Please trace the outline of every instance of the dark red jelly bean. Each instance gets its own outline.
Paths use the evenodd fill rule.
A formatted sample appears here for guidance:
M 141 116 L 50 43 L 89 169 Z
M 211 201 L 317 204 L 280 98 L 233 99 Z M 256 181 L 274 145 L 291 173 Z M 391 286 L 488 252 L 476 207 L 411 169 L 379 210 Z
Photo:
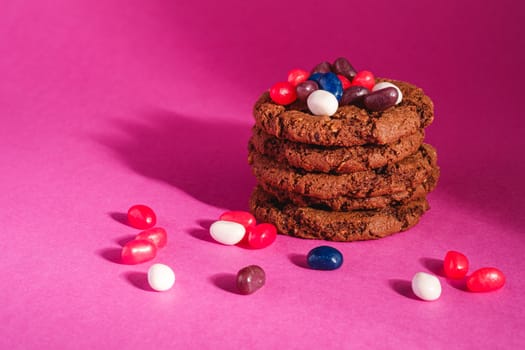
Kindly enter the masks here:
M 291 83 L 287 82 L 277 82 L 270 90 L 270 96 L 273 101 L 278 104 L 283 105 L 287 105 L 293 103 L 297 97 L 295 87 Z
M 121 262 L 125 264 L 136 264 L 148 261 L 152 259 L 156 256 L 157 252 L 157 247 L 152 241 L 143 239 L 136 239 L 127 243 L 123 248 L 121 252 Z
M 247 228 L 246 235 L 248 245 L 252 248 L 258 249 L 267 247 L 272 244 L 275 240 L 277 236 L 277 231 L 276 227 L 272 224 L 268 223 L 264 223 L 251 227 Z
M 355 105 L 362 106 L 363 104 L 363 100 L 366 95 L 370 94 L 370 90 L 362 86 L 351 86 L 343 92 L 343 95 L 340 102 L 341 105 Z
M 446 254 L 443 267 L 445 276 L 452 279 L 460 279 L 466 276 L 469 266 L 469 262 L 466 256 L 460 252 L 454 251 L 448 251 Z
M 504 286 L 506 280 L 505 276 L 502 271 L 496 268 L 490 267 L 486 267 L 477 270 L 470 275 L 467 279 L 466 283 L 468 291 L 475 292 L 487 292 L 496 290 Z
M 237 285 L 238 291 L 242 294 L 248 295 L 253 293 L 259 289 L 265 284 L 266 280 L 265 272 L 260 266 L 254 265 L 250 265 L 240 270 L 237 275 Z
M 341 57 L 336 59 L 332 65 L 332 71 L 336 74 L 341 75 L 351 80 L 353 79 L 357 72 L 356 71 L 347 59 L 343 57 Z
M 395 105 L 398 97 L 398 93 L 396 88 L 389 87 L 384 89 L 378 90 L 369 94 L 364 97 L 363 102 L 366 109 L 372 111 L 383 111 Z
M 293 69 L 288 73 L 288 77 L 287 79 L 289 83 L 290 83 L 294 86 L 296 86 L 300 83 L 306 81 L 310 75 L 310 73 L 304 70 L 300 69 Z
M 144 205 L 138 204 L 140 205 L 134 205 L 129 208 L 127 215 L 128 221 L 131 226 L 135 228 L 142 229 L 147 229 L 155 226 L 156 222 L 156 216 L 154 212 L 150 207 Z
M 256 220 L 254 216 L 249 212 L 243 211 L 228 211 L 220 215 L 219 220 L 236 222 L 241 224 L 246 228 L 257 225 L 256 224 Z
M 332 68 L 330 63 L 325 61 L 325 62 L 320 63 L 312 69 L 311 74 L 318 73 L 327 73 L 332 71 Z
M 167 244 L 167 233 L 165 229 L 160 227 L 155 227 L 148 229 L 141 232 L 134 238 L 137 240 L 148 240 L 154 243 L 157 248 L 162 248 L 166 246 Z
M 375 79 L 374 74 L 369 71 L 361 71 L 356 74 L 352 80 L 352 85 L 357 86 L 363 86 L 370 90 L 372 90 L 372 89 L 375 84 Z
M 306 101 L 309 95 L 314 91 L 318 90 L 320 88 L 319 87 L 318 83 L 312 80 L 308 80 L 306 81 L 301 83 L 297 85 L 296 89 L 297 99 L 301 100 L 302 101 Z

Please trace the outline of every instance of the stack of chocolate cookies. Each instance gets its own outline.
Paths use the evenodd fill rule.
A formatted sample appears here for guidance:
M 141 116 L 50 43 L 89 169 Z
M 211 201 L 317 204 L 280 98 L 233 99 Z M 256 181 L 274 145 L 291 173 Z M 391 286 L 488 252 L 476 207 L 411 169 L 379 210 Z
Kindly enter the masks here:
M 259 99 L 254 108 L 255 125 L 249 144 L 249 162 L 258 184 L 250 199 L 250 210 L 259 221 L 273 223 L 277 228 L 279 233 L 302 238 L 338 241 L 349 241 L 375 239 L 406 230 L 415 225 L 429 208 L 426 196 L 435 187 L 439 177 L 436 152 L 432 146 L 424 143 L 424 129 L 434 120 L 433 103 L 420 88 L 406 82 L 378 79 L 393 83 L 402 91 L 403 99 L 399 104 L 379 112 L 372 112 L 355 105 L 340 106 L 333 116 L 317 116 L 310 113 L 305 103 L 298 101 L 286 106 L 274 103 L 266 91 Z

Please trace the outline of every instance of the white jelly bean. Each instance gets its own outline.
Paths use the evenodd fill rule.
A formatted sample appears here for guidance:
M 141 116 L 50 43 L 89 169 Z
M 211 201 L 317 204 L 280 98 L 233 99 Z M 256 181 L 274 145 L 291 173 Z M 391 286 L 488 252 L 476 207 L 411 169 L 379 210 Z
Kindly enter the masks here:
M 398 93 L 398 97 L 395 104 L 397 105 L 398 104 L 402 101 L 403 96 L 401 91 L 395 84 L 388 82 L 380 82 L 376 84 L 375 84 L 373 88 L 372 89 L 373 92 L 376 91 L 390 87 L 392 87 L 396 89 Z
M 422 299 L 426 301 L 432 301 L 436 300 L 440 297 L 442 289 L 439 279 L 435 276 L 425 272 L 417 272 L 414 276 L 412 280 L 412 289 L 415 295 Z
M 174 285 L 175 281 L 175 275 L 172 269 L 168 266 L 160 263 L 156 263 L 151 266 L 148 271 L 148 282 L 151 288 L 157 291 L 166 291 L 170 289 Z
M 337 112 L 338 106 L 338 102 L 336 97 L 331 93 L 327 91 L 323 90 L 316 90 L 309 95 L 307 99 L 307 105 L 310 111 L 315 115 L 320 116 L 324 115 L 331 116 Z
M 227 245 L 234 245 L 240 242 L 243 238 L 246 232 L 245 228 L 242 224 L 235 222 L 220 220 L 214 222 L 210 227 L 210 233 L 213 239 L 220 243 Z

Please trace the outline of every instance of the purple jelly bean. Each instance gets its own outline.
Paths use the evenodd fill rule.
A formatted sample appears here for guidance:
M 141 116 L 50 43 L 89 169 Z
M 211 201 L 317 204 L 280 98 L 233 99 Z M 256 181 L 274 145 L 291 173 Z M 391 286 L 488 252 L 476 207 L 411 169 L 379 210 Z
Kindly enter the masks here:
M 365 96 L 363 101 L 366 109 L 370 111 L 383 111 L 395 105 L 398 97 L 398 93 L 396 88 L 392 87 L 389 87 L 384 89 L 378 90 L 369 94 Z
M 345 76 L 347 78 L 351 81 L 353 78 L 357 73 L 356 71 L 347 59 L 343 57 L 341 57 L 336 59 L 332 65 L 332 71 L 336 74 Z
M 326 62 L 323 62 L 314 67 L 310 73 L 312 74 L 317 73 L 325 73 L 333 71 L 330 63 L 325 61 Z
M 362 86 L 352 86 L 344 91 L 340 103 L 342 105 L 352 105 L 363 106 L 363 100 L 366 95 L 370 94 L 370 90 Z
M 259 266 L 255 265 L 251 265 L 243 268 L 238 272 L 237 277 L 237 288 L 240 293 L 245 295 L 253 293 L 262 287 L 265 283 L 266 279 L 264 270 Z
M 311 80 L 307 80 L 297 85 L 296 90 L 297 98 L 302 101 L 306 101 L 309 95 L 314 91 L 319 89 L 318 85 L 315 81 Z

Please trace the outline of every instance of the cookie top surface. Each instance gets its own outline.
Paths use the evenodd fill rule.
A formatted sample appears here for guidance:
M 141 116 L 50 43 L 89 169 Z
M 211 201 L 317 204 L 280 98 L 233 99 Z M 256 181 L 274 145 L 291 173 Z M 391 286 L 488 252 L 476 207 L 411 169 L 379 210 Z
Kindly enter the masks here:
M 378 79 L 378 82 L 385 81 L 394 83 L 403 92 L 403 100 L 400 104 L 381 112 L 371 112 L 353 105 L 340 106 L 334 116 L 316 116 L 309 113 L 304 103 L 296 102 L 288 106 L 278 105 L 271 100 L 268 92 L 263 93 L 254 106 L 253 113 L 257 126 L 267 133 L 280 138 L 303 143 L 327 146 L 350 146 L 361 145 L 369 143 L 384 144 L 395 142 L 401 137 L 412 134 L 432 123 L 434 116 L 432 100 L 421 89 L 407 82 L 383 79 Z
M 287 162 L 291 167 L 300 168 L 312 172 L 339 173 L 347 173 L 374 169 L 397 162 L 416 152 L 423 142 L 424 136 L 423 130 L 419 130 L 413 134 L 405 136 L 390 144 L 380 145 L 374 144 L 344 147 L 337 146 L 325 147 L 296 142 L 278 138 L 268 134 L 259 128 L 254 126 L 250 143 L 257 151 L 279 162 Z
M 255 151 L 249 152 L 249 160 L 253 172 L 259 183 L 268 185 L 286 192 L 293 192 L 314 198 L 327 199 L 342 196 L 347 196 L 361 198 L 385 195 L 404 191 L 413 188 L 422 183 L 437 166 L 437 157 L 434 147 L 424 143 L 415 154 L 396 163 L 377 169 L 345 174 L 310 173 L 275 161 Z
M 415 225 L 425 211 L 429 209 L 428 202 L 423 198 L 402 205 L 388 207 L 382 210 L 372 210 L 341 212 L 320 210 L 308 207 L 299 207 L 289 203 L 285 204 L 276 201 L 260 188 L 256 188 L 250 199 L 250 209 L 258 220 L 274 224 L 277 228 L 279 233 L 306 239 L 319 239 L 335 241 L 351 241 L 377 239 L 399 232 L 404 231 Z

